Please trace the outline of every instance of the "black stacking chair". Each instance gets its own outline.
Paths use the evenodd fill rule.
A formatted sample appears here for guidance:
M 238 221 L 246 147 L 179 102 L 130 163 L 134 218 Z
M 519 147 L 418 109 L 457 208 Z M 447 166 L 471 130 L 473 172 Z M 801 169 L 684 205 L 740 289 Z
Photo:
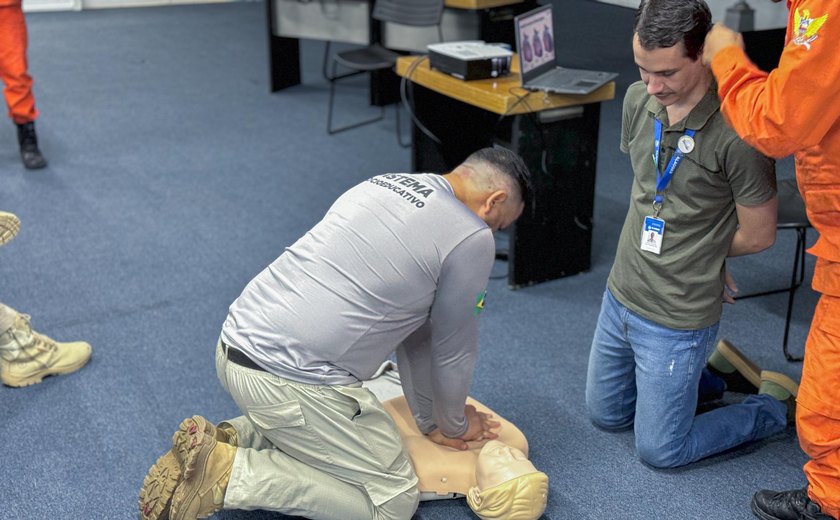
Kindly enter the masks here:
M 369 46 L 335 53 L 331 63 L 331 72 L 327 77 L 330 84 L 327 130 L 330 135 L 379 121 L 384 117 L 385 107 L 381 106 L 378 116 L 339 127 L 333 127 L 333 115 L 336 85 L 339 80 L 365 73 L 389 69 L 393 69 L 400 54 L 384 47 L 376 41 Z M 376 0 L 372 13 L 372 18 L 378 21 L 416 27 L 426 27 L 437 26 L 439 38 L 442 42 L 442 33 L 440 22 L 444 6 L 444 0 Z M 397 138 L 402 146 L 411 146 L 402 143 L 399 115 L 399 106 L 397 106 Z M 337 76 L 338 64 L 351 71 Z M 329 42 L 325 52 L 325 60 L 329 52 Z
M 776 289 L 740 296 L 736 299 L 743 299 L 787 292 L 789 294 L 783 341 L 783 353 L 788 361 L 801 361 L 802 358 L 791 355 L 788 349 L 789 332 L 795 293 L 804 281 L 805 273 L 805 253 L 807 238 L 807 230 L 812 227 L 807 216 L 803 200 L 794 179 L 786 179 L 778 182 L 778 212 L 777 229 L 782 230 L 790 229 L 795 230 L 797 234 L 792 272 L 789 285 Z

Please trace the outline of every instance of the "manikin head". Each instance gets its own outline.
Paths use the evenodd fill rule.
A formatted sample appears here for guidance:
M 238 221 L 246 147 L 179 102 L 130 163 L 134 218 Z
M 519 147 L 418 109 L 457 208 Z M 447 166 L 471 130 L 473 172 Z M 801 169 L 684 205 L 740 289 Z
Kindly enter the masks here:
M 467 496 L 467 501 L 472 510 L 483 520 L 536 520 L 542 515 L 546 507 L 548 494 L 548 478 L 546 474 L 538 471 L 521 451 L 498 441 L 494 440 L 486 443 L 479 454 L 476 465 L 476 486 L 469 489 Z
M 691 101 L 705 94 L 710 80 L 709 72 L 701 58 L 706 35 L 711 28 L 711 12 L 704 0 L 643 0 L 636 13 L 634 25 L 633 50 L 636 63 L 649 94 L 655 97 L 664 106 Z
M 446 176 L 455 191 L 456 197 L 475 213 L 494 231 L 505 228 L 512 223 L 521 215 L 526 198 L 530 196 L 530 174 L 522 159 L 515 153 L 503 148 L 484 148 L 470 155 L 465 161 Z

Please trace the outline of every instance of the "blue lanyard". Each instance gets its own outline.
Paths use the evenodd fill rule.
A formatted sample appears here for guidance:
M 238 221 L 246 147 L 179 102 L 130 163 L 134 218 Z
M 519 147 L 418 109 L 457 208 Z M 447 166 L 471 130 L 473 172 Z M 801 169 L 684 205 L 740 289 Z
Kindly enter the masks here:
M 654 118 L 655 127 L 653 159 L 656 171 L 657 177 L 656 191 L 654 201 L 654 207 L 658 213 L 659 209 L 664 199 L 661 194 L 667 187 L 675 171 L 676 171 L 684 157 L 684 153 L 678 147 L 665 169 L 664 174 L 660 172 L 659 165 L 659 157 L 662 134 L 662 124 L 659 120 Z M 692 138 L 697 131 L 690 129 L 686 129 L 684 135 Z

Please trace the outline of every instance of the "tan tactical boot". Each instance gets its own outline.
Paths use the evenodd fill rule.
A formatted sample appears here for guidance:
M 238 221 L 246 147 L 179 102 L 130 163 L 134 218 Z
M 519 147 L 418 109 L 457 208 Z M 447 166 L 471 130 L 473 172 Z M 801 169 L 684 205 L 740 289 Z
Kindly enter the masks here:
M 140 519 L 145 520 L 168 520 L 174 491 L 184 478 L 185 463 L 189 460 L 191 451 L 204 442 L 205 438 L 214 438 L 219 442 L 236 445 L 237 439 L 235 429 L 226 422 L 217 427 L 202 417 L 197 415 L 182 421 L 172 439 L 173 448 L 160 457 L 150 469 L 145 479 L 139 495 Z M 190 474 L 194 470 L 194 466 L 190 466 Z
M 726 382 L 726 390 L 731 391 L 750 394 L 757 393 L 761 382 L 761 368 L 725 339 L 720 339 L 715 349 L 710 356 L 707 363 L 707 368 Z
M 235 428 L 230 423 L 222 422 L 217 425 L 215 436 L 217 441 L 238 447 L 238 436 Z
M 172 450 L 169 450 L 157 460 L 155 464 L 150 468 L 139 494 L 139 511 L 141 520 L 168 520 L 172 496 L 176 488 L 181 481 L 182 471 L 179 461 Z
M 761 384 L 758 394 L 766 394 L 782 402 L 787 407 L 787 420 L 788 424 L 794 424 L 796 413 L 796 398 L 798 391 L 799 385 L 789 377 L 781 373 L 764 370 L 761 373 Z
M 91 346 L 85 342 L 60 343 L 33 330 L 30 324 L 30 316 L 11 310 L 17 314 L 13 325 L 5 331 L 0 332 L 0 378 L 5 386 L 22 387 L 42 382 L 43 378 L 52 375 L 65 374 L 77 371 L 87 363 L 91 356 Z
M 11 213 L 0 211 L 0 246 L 12 240 L 18 232 L 20 227 L 20 222 L 17 216 Z
M 208 435 L 203 435 L 201 443 L 188 449 L 183 469 L 184 477 L 173 494 L 169 518 L 173 520 L 190 520 L 210 516 L 224 506 L 224 497 L 230 477 L 237 448 L 220 442 Z
M 173 452 L 183 468 L 187 467 L 190 453 L 208 437 L 223 443 L 236 446 L 236 431 L 228 424 L 224 422 L 222 427 L 217 427 L 203 417 L 196 415 L 182 421 L 172 438 Z M 188 468 L 183 478 L 189 478 L 192 468 Z

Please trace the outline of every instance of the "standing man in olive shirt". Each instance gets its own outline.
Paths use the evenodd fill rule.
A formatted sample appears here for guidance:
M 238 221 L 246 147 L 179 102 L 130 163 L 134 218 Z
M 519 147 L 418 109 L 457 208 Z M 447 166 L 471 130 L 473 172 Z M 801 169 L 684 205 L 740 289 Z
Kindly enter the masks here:
M 755 253 L 774 244 L 777 207 L 773 162 L 744 144 L 722 119 L 713 78 L 700 59 L 704 38 L 711 25 L 711 13 L 703 0 L 650 0 L 642 2 L 636 14 L 633 43 L 634 56 L 643 80 L 630 86 L 624 99 L 621 150 L 630 155 L 634 176 L 630 205 L 605 292 L 590 355 L 586 391 L 587 406 L 594 424 L 611 431 L 635 426 L 637 455 L 647 464 L 661 468 L 678 467 L 785 429 L 796 383 L 781 374 L 763 372 L 760 392 L 738 403 L 695 416 L 701 377 L 714 377 L 704 369 L 717 335 L 725 286 L 725 257 Z

